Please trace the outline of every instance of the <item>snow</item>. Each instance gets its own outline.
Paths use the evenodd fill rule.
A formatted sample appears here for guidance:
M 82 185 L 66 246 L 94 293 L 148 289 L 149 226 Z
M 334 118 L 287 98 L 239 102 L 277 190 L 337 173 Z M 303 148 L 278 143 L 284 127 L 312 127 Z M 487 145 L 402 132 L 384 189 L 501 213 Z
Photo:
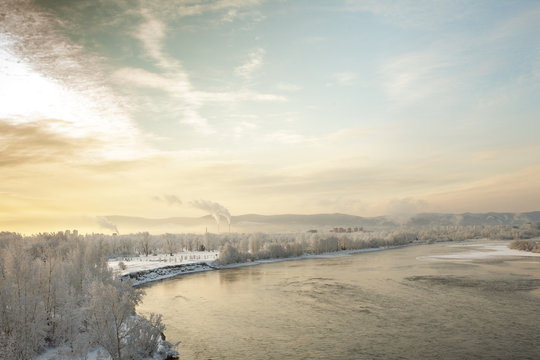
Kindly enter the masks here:
M 159 267 L 127 273 L 121 276 L 124 279 L 129 279 L 133 280 L 133 286 L 139 286 L 150 282 L 162 280 L 184 274 L 200 272 L 218 269 L 218 265 L 214 262 L 209 263 L 205 262 L 201 262 L 199 263 L 195 263 L 171 265 L 163 267 Z
M 122 276 L 128 274 L 147 270 L 151 270 L 168 266 L 190 264 L 202 262 L 211 262 L 217 259 L 219 252 L 215 251 L 195 251 L 191 252 L 179 252 L 172 255 L 166 254 L 131 257 L 120 257 L 113 259 L 109 259 L 108 266 Z M 124 270 L 120 269 L 119 264 L 122 261 L 126 267 Z
M 35 360 L 70 360 L 74 358 L 73 355 L 68 347 L 58 347 L 49 349 L 45 352 L 36 357 Z M 111 358 L 108 354 L 102 347 L 97 347 L 89 351 L 85 359 L 88 360 L 110 360 Z
M 74 355 L 68 346 L 60 346 L 55 348 L 51 348 L 36 357 L 35 360 L 72 360 L 80 357 Z M 173 358 L 178 356 L 178 352 L 171 347 L 170 344 L 163 340 L 163 338 L 159 338 L 158 341 L 157 349 L 152 357 L 148 357 L 142 360 L 161 360 L 173 357 Z M 112 358 L 104 348 L 98 345 L 90 349 L 84 358 L 87 360 L 112 360 Z
M 186 274 L 223 269 L 227 269 L 268 263 L 313 258 L 329 258 L 355 254 L 358 253 L 370 252 L 402 247 L 404 246 L 390 246 L 385 247 L 351 250 L 347 250 L 317 254 L 305 254 L 297 257 L 265 259 L 243 263 L 237 263 L 226 265 L 219 265 L 216 260 L 195 262 L 199 255 L 204 258 L 204 254 L 210 254 L 207 259 L 217 259 L 219 253 L 215 252 L 194 252 L 192 258 L 194 262 L 178 262 L 172 261 L 168 262 L 158 261 L 142 261 L 139 265 L 136 260 L 125 262 L 127 268 L 120 273 L 123 278 L 133 280 L 133 285 L 138 286 Z M 118 263 L 120 260 L 109 261 L 109 266 L 118 268 Z M 164 254 L 160 257 L 167 257 Z
M 458 252 L 450 254 L 441 255 L 423 256 L 416 258 L 420 260 L 449 260 L 462 261 L 481 260 L 494 258 L 507 257 L 540 257 L 540 253 L 535 253 L 508 248 L 509 242 L 491 242 L 487 243 L 474 244 L 452 245 L 448 247 L 463 248 L 472 248 L 473 250 L 466 252 Z

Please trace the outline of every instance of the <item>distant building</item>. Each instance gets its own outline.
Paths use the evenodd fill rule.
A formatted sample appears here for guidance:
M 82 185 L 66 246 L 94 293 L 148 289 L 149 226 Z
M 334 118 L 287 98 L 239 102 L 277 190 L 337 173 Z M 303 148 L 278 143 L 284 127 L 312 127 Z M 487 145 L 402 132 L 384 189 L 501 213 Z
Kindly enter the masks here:
M 358 232 L 362 232 L 364 231 L 362 226 L 357 226 L 353 227 L 349 227 L 345 228 L 341 227 L 334 227 L 334 228 L 330 230 L 330 232 L 339 233 L 347 233 Z

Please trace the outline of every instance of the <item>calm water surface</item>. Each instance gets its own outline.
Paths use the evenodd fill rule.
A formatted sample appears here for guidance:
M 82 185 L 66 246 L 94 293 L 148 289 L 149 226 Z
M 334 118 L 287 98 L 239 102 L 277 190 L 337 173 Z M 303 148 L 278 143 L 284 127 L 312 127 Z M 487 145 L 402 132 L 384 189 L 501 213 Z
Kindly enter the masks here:
M 438 260 L 429 256 L 472 251 L 469 247 L 457 247 L 451 243 L 411 247 L 332 258 L 298 260 L 196 274 L 154 284 L 144 289 L 147 293 L 137 311 L 144 313 L 154 312 L 163 314 L 168 340 L 182 342 L 178 348 L 182 359 L 474 359 L 540 359 L 540 258 L 506 257 L 475 260 Z

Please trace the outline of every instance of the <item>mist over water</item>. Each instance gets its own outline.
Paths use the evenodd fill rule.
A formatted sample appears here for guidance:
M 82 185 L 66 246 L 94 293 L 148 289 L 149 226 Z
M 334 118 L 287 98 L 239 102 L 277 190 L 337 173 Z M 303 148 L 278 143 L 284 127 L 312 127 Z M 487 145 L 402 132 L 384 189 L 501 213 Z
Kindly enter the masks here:
M 147 293 L 138 311 L 142 313 L 155 312 L 162 313 L 167 326 L 166 335 L 170 341 L 183 341 L 179 348 L 181 359 L 394 359 L 531 358 L 540 358 L 540 258 L 506 257 L 469 260 L 436 258 L 440 255 L 471 252 L 468 247 L 455 247 L 450 243 L 410 247 L 342 257 L 290 261 L 196 274 L 155 284 L 145 289 Z

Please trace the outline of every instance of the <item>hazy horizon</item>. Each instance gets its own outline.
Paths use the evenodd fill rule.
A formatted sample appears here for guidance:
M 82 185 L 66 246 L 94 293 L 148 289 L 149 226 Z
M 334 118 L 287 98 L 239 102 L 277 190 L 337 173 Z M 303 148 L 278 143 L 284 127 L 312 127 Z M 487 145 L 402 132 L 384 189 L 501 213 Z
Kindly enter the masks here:
M 0 9 L 0 230 L 27 232 L 79 228 L 103 230 L 97 218 L 109 215 L 156 218 L 213 214 L 305 214 L 340 213 L 368 217 L 414 213 L 525 212 L 540 210 L 540 118 L 540 47 L 540 3 L 528 1 L 398 1 L 293 1 L 227 0 L 123 1 L 3 0 Z

